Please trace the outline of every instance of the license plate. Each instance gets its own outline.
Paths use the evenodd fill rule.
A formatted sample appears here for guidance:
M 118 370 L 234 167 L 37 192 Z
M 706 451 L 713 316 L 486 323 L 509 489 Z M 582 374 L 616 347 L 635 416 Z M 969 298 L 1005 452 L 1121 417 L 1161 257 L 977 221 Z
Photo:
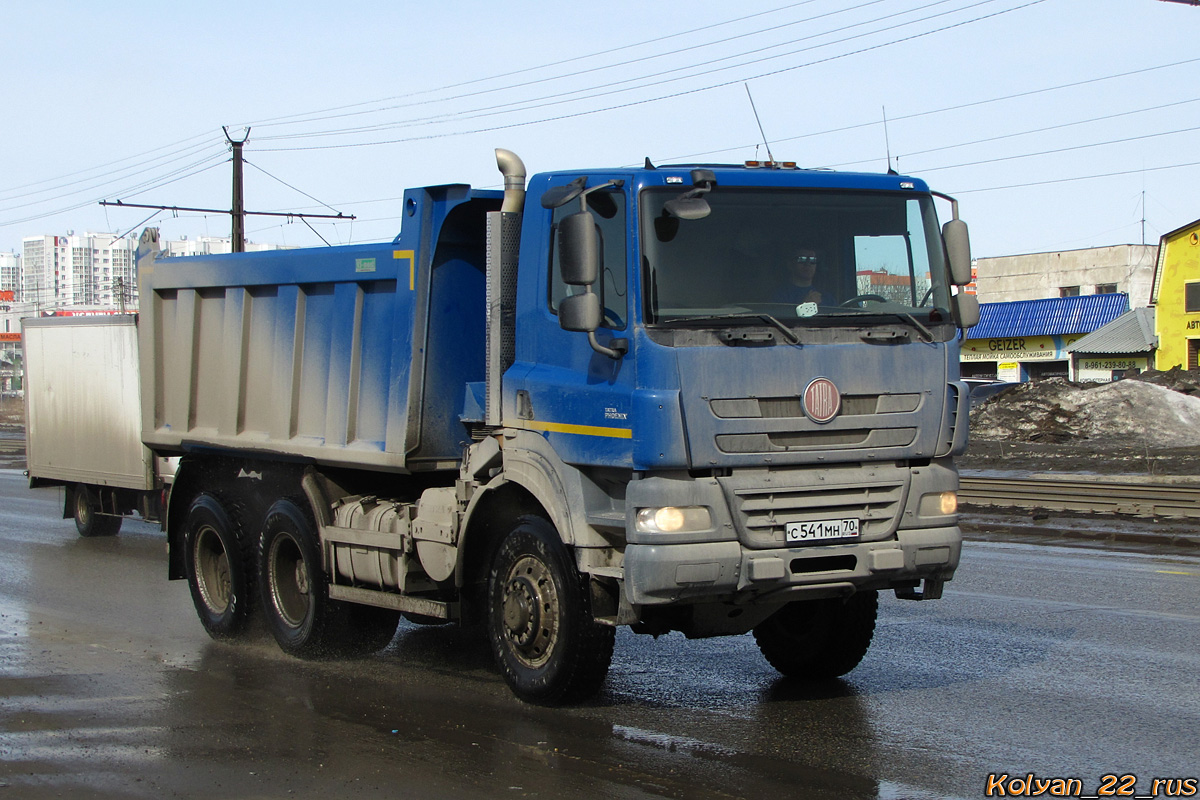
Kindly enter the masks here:
M 786 542 L 805 542 L 825 540 L 859 538 L 860 521 L 856 518 L 787 523 L 786 528 Z

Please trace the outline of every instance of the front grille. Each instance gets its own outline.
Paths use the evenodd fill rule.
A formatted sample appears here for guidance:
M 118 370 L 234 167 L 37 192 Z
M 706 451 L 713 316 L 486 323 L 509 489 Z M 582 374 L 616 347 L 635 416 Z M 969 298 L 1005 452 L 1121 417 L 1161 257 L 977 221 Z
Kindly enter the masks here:
M 717 435 L 715 439 L 718 449 L 725 453 L 753 453 L 822 448 L 898 447 L 910 445 L 915 441 L 917 430 L 913 428 L 867 430 L 863 429 L 832 431 L 823 430 Z
M 850 466 L 824 469 L 748 470 L 717 479 L 726 491 L 740 538 L 749 548 L 786 547 L 786 524 L 796 522 L 857 518 L 860 523 L 860 540 L 870 541 L 887 538 L 896 530 L 907 492 L 908 471 L 894 465 Z
M 784 397 L 780 398 L 746 398 L 714 399 L 709 401 L 710 408 L 715 417 L 726 419 L 768 419 L 805 418 L 799 397 Z M 902 394 L 856 395 L 842 395 L 839 417 L 900 413 L 910 413 L 917 410 L 922 396 L 914 393 Z

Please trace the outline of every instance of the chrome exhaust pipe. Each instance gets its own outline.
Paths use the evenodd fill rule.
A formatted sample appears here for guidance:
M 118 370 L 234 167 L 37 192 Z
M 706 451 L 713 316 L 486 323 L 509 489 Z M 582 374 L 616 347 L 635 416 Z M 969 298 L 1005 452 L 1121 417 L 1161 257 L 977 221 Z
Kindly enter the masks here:
M 524 208 L 526 169 L 521 159 L 514 152 L 497 147 L 495 151 L 498 168 L 504 176 L 504 197 L 501 212 L 521 213 Z

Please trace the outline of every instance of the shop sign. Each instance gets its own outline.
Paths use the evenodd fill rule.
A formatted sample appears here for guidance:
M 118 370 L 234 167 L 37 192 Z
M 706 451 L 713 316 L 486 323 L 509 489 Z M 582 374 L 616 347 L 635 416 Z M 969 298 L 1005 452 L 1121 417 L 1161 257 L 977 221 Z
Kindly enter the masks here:
M 1085 334 L 1075 334 L 1066 336 L 1018 336 L 968 340 L 963 343 L 960 361 L 1030 361 L 1067 359 L 1065 347 L 1081 338 Z

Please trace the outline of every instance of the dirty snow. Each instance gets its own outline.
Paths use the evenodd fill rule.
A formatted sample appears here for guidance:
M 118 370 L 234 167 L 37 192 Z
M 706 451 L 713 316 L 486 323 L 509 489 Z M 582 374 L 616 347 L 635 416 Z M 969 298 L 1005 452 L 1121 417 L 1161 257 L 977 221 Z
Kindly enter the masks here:
M 1075 384 L 1062 379 L 1052 379 L 1019 385 L 997 395 L 975 409 L 971 417 L 971 436 L 978 440 L 1060 443 L 1088 441 L 1126 447 L 1178 448 L 1200 445 L 1200 375 L 1180 370 L 1152 372 L 1136 378 L 1103 384 Z

